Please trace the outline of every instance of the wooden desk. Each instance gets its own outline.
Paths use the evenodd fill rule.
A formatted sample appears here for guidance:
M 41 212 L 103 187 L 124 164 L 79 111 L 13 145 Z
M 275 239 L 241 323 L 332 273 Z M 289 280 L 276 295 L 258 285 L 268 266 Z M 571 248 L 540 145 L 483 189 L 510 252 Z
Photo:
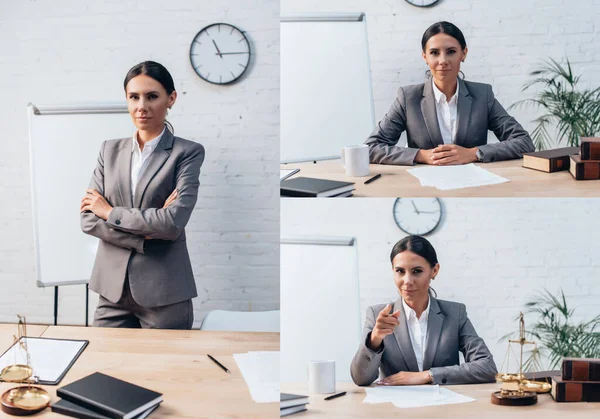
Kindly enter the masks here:
M 362 404 L 366 390 L 351 383 L 336 383 L 336 392 L 347 391 L 347 395 L 328 401 L 322 400 L 328 395 L 310 395 L 306 411 L 292 416 L 298 419 L 315 418 L 385 418 L 389 417 L 422 418 L 473 418 L 498 419 L 534 417 L 548 419 L 562 419 L 570 416 L 579 419 L 600 417 L 600 403 L 556 403 L 549 394 L 539 394 L 537 405 L 522 407 L 498 406 L 491 403 L 490 398 L 491 393 L 500 389 L 500 384 L 487 384 L 446 386 L 453 391 L 474 398 L 475 402 L 459 404 L 416 408 L 396 408 L 392 403 L 378 404 Z M 308 394 L 306 383 L 282 383 L 280 391 L 295 394 Z
M 311 177 L 342 181 L 355 182 L 354 196 L 361 197 L 600 197 L 600 180 L 576 181 L 568 171 L 548 173 L 522 168 L 522 159 L 509 161 L 490 163 L 477 163 L 483 168 L 510 181 L 502 184 L 443 191 L 433 187 L 422 187 L 417 178 L 406 172 L 407 168 L 424 167 L 420 165 L 413 166 L 370 165 L 370 175 L 366 177 L 347 177 L 339 159 L 314 163 L 298 163 L 282 164 L 280 169 L 301 169 L 294 177 Z M 375 175 L 381 173 L 382 177 L 365 186 L 364 181 Z
M 60 399 L 56 395 L 57 388 L 97 371 L 137 384 L 162 393 L 164 400 L 160 407 L 152 414 L 151 418 L 218 418 L 259 417 L 272 418 L 279 417 L 279 403 L 258 404 L 252 400 L 248 388 L 232 355 L 252 351 L 279 351 L 279 333 L 260 333 L 185 331 L 139 329 L 121 329 L 50 326 L 41 335 L 45 337 L 90 340 L 89 345 L 58 386 L 43 386 L 52 395 L 52 404 Z M 208 352 L 225 365 L 231 371 L 229 375 L 207 358 Z M 36 416 L 62 418 L 66 417 L 51 412 L 49 408 Z M 11 331 L 0 327 L 0 343 L 4 342 Z M 12 387 L 9 383 L 0 383 L 0 392 Z M 11 417 L 0 411 L 0 417 Z
M 18 328 L 17 324 L 0 324 L 0 355 L 12 345 L 14 341 L 13 336 L 18 336 Z M 45 325 L 27 325 L 27 334 L 30 336 L 41 336 L 43 333 L 49 326 Z

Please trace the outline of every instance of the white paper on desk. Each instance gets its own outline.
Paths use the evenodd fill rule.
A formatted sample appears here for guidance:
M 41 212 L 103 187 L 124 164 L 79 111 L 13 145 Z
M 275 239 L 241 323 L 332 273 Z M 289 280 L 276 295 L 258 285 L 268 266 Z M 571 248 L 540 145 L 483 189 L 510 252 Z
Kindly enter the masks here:
M 236 362 L 249 389 L 252 399 L 258 403 L 267 403 L 280 402 L 280 352 L 276 351 L 260 351 L 233 355 Z
M 32 367 L 34 376 L 38 376 L 40 381 L 55 382 L 69 366 L 82 348 L 86 343 L 86 341 L 34 338 L 21 338 L 27 343 L 27 347 L 30 355 L 30 366 Z M 19 364 L 27 364 L 26 352 L 20 344 L 16 344 L 0 357 L 0 371 L 8 365 Z
M 367 387 L 366 390 L 367 395 L 362 403 L 392 403 L 399 408 L 408 408 L 462 403 L 474 401 L 475 399 L 453 392 L 446 388 L 441 388 L 437 385 L 431 385 L 427 386 L 393 386 Z
M 448 190 L 497 184 L 508 182 L 509 180 L 488 171 L 471 163 L 472 164 L 445 166 L 434 166 L 420 167 L 406 170 L 412 175 L 418 178 L 422 186 L 430 186 L 435 187 L 440 190 Z

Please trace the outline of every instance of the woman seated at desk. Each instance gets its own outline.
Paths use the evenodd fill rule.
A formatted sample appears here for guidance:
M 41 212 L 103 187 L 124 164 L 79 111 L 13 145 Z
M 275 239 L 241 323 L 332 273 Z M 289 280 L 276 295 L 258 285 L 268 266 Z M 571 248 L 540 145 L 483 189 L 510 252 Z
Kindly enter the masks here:
M 393 304 L 380 304 L 368 308 L 361 343 L 351 365 L 351 375 L 356 385 L 371 385 L 382 374 L 378 384 L 391 385 L 449 384 L 485 383 L 495 381 L 496 367 L 492 356 L 483 340 L 477 334 L 467 315 L 464 304 L 436 299 L 430 285 L 439 272 L 440 268 L 435 250 L 428 240 L 420 236 L 408 236 L 394 245 L 390 255 L 395 283 L 401 297 Z M 464 354 L 465 362 L 459 365 L 459 350 Z
M 430 78 L 423 84 L 400 87 L 398 96 L 388 112 L 378 124 L 366 142 L 370 149 L 370 161 L 377 164 L 410 165 L 417 163 L 441 165 L 464 164 L 474 162 L 490 162 L 522 158 L 523 153 L 536 151 L 529 135 L 515 119 L 509 115 L 495 98 L 491 86 L 487 84 L 466 81 L 458 77 L 461 62 L 465 61 L 468 51 L 465 39 L 460 29 L 451 23 L 442 21 L 431 25 L 422 36 L 422 55 L 429 68 Z M 405 129 L 407 133 L 407 147 L 395 146 Z M 492 130 L 500 142 L 487 144 L 488 130 Z

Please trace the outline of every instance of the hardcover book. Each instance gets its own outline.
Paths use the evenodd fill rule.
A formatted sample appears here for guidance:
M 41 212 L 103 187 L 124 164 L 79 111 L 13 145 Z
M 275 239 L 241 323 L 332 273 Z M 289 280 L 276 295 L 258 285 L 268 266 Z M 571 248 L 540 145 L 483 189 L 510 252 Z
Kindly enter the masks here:
M 562 365 L 562 380 L 585 381 L 600 381 L 600 359 L 586 358 L 564 358 Z
M 600 160 L 582 160 L 579 155 L 570 156 L 571 163 L 570 164 L 570 172 L 576 180 L 589 180 L 600 179 Z
M 600 138 L 590 137 L 581 137 L 580 142 L 581 156 L 582 160 L 600 160 Z
M 550 173 L 565 170 L 569 170 L 570 161 L 569 160 L 569 156 L 579 153 L 580 149 L 577 147 L 566 147 L 557 149 L 528 153 L 523 153 L 523 167 Z
M 555 401 L 560 402 L 600 402 L 600 382 L 568 381 L 563 380 L 561 376 L 552 377 L 552 387 L 551 394 Z

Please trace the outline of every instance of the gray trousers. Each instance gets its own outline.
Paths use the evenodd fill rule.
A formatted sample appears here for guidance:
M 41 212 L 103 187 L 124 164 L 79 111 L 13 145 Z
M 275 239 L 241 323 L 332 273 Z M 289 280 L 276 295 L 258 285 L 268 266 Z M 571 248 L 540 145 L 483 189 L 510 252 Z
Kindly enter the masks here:
M 188 330 L 192 328 L 194 317 L 192 299 L 181 302 L 165 306 L 148 308 L 138 305 L 131 295 L 128 278 L 126 278 L 123 291 L 121 298 L 117 303 L 113 303 L 101 296 L 100 297 L 94 316 L 93 327 L 143 328 L 172 329 Z

